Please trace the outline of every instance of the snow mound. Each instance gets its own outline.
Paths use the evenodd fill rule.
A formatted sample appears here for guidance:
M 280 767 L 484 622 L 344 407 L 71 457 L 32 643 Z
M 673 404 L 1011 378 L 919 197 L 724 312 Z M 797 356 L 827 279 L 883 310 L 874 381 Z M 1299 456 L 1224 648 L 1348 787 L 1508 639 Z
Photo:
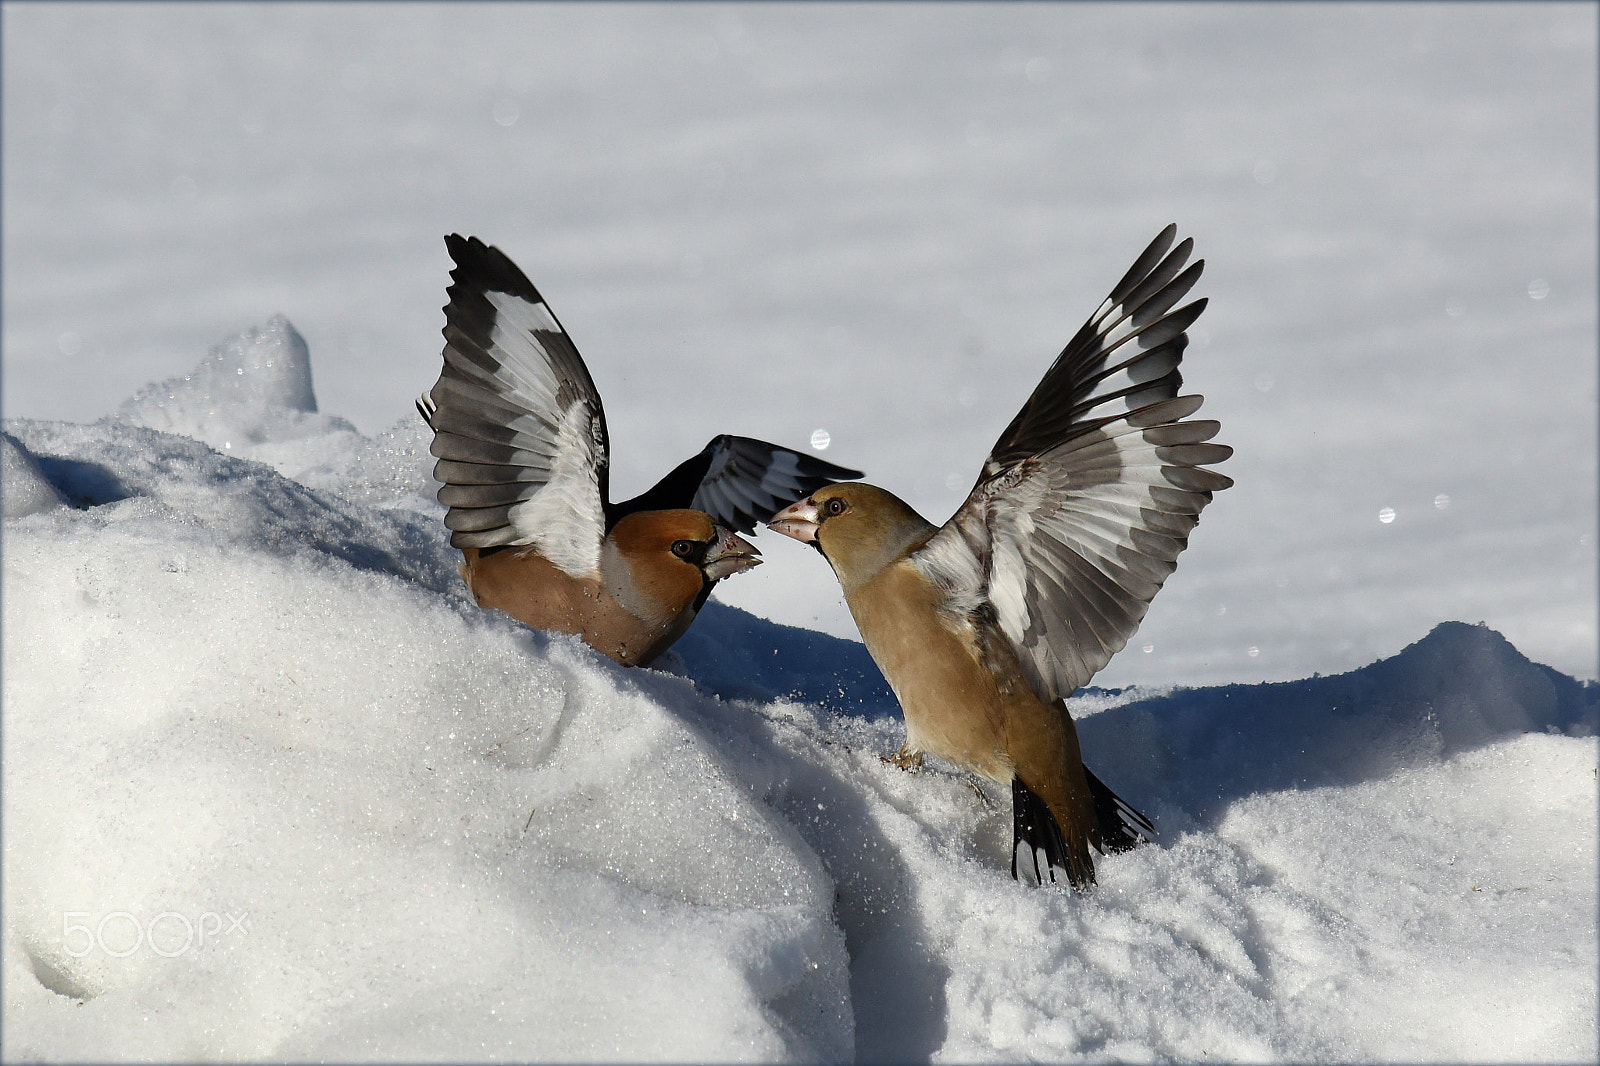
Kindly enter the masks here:
M 903 732 L 893 698 L 861 646 L 711 603 L 657 670 L 624 670 L 571 638 L 535 633 L 470 602 L 431 491 L 425 429 L 408 417 L 372 440 L 314 412 L 304 344 L 281 319 L 221 346 L 189 379 L 148 389 L 100 424 L 7 421 L 4 587 L 4 1054 L 29 1059 L 877 1060 L 1182 1059 L 1369 1061 L 1402 1058 L 1592 1060 L 1596 1055 L 1596 688 L 1529 662 L 1492 630 L 1448 621 L 1393 657 L 1342 676 L 1197 690 L 1085 692 L 1074 702 L 1087 759 L 1107 783 L 1158 820 L 1159 843 L 1102 860 L 1095 893 L 1029 890 L 1008 878 L 1009 796 L 936 763 L 913 775 L 884 763 Z M 14 485 L 70 504 L 11 513 Z
M 304 339 L 284 315 L 274 315 L 265 326 L 246 329 L 217 344 L 191 373 L 147 386 L 123 403 L 113 418 L 124 423 L 192 437 L 226 453 L 266 462 L 299 479 L 326 469 L 330 456 L 341 455 L 361 438 L 352 423 L 342 418 L 319 414 L 313 391 L 309 350 Z
M 3 502 L 3 518 L 18 518 L 65 505 L 66 501 L 45 476 L 36 458 L 10 434 L 0 433 L 0 498 Z
M 1397 655 L 1343 675 L 1292 682 L 1183 691 L 1118 709 L 1136 719 L 1119 727 L 1144 738 L 1132 754 L 1127 768 L 1165 780 L 1190 812 L 1215 811 L 1248 794 L 1264 791 L 1354 784 L 1434 762 L 1528 732 L 1554 732 L 1576 737 L 1595 736 L 1597 688 L 1530 662 L 1499 634 L 1480 625 L 1446 621 Z
M 7 938 L 35 988 L 94 1008 L 51 1039 L 59 1054 L 99 1058 L 120 1047 L 150 1057 L 520 1057 L 532 1046 L 548 1057 L 718 1057 L 739 1046 L 752 1058 L 840 1059 L 850 1052 L 843 942 L 829 917 L 832 887 L 816 858 L 727 770 L 713 747 L 620 671 L 569 641 L 550 641 L 441 593 L 449 568 L 386 511 L 356 522 L 348 504 L 188 440 L 124 426 L 37 426 L 29 435 L 120 487 L 114 499 L 7 530 L 5 644 L 8 821 Z M 33 1041 L 62 1022 L 45 1013 Z

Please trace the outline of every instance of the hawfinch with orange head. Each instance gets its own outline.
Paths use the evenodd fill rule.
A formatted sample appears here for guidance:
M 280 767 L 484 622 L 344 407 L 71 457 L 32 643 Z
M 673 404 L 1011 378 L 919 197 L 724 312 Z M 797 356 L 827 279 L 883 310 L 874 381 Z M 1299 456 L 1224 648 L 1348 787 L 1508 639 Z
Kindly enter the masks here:
M 609 437 L 599 394 L 576 348 L 536 289 L 508 257 L 479 238 L 445 237 L 453 262 L 441 376 L 416 404 L 435 434 L 431 447 L 452 544 L 463 552 L 462 574 L 481 607 L 498 609 L 535 628 L 577 635 L 623 665 L 646 665 L 685 632 L 718 580 L 758 565 L 757 549 L 737 534 L 820 485 L 861 474 L 761 441 L 722 434 L 643 494 L 619 505 L 608 501 Z
M 1203 397 L 1180 395 L 1179 363 L 1205 299 L 1172 310 L 1200 276 L 1203 260 L 1184 269 L 1193 241 L 1172 247 L 1176 227 L 1169 226 L 1149 247 L 1056 360 L 994 447 L 970 495 L 945 525 L 936 526 L 888 491 L 862 483 L 827 486 L 773 516 L 771 528 L 817 547 L 832 566 L 865 643 L 895 692 L 906 720 L 906 742 L 893 761 L 915 768 L 926 751 L 1011 787 L 1013 799 L 1013 877 L 1087 887 L 1096 880 L 1090 846 L 1104 852 L 1123 850 L 1153 835 L 1153 825 L 1085 768 L 1066 700 L 1126 644 L 1181 553 L 1202 509 L 1231 479 L 1206 467 L 1229 457 L 1232 448 L 1208 442 L 1220 429 L 1216 421 L 1192 419 Z

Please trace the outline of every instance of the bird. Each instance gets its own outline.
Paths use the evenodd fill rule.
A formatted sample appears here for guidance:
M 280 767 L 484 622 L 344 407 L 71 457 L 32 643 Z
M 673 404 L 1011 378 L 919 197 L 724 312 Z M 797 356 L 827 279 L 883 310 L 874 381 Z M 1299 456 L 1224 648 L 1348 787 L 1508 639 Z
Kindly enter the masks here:
M 430 447 L 451 545 L 462 552 L 461 575 L 481 607 L 500 611 L 535 629 L 578 635 L 593 648 L 624 666 L 648 666 L 685 632 L 719 580 L 759 565 L 759 550 L 738 533 L 753 533 L 757 522 L 823 484 L 861 476 L 861 472 L 753 438 L 721 434 L 643 493 L 619 504 L 609 501 L 610 440 L 601 399 L 583 359 L 538 290 L 506 254 L 477 238 L 450 234 L 444 238 L 452 259 L 441 376 L 415 403 L 434 435 Z
M 902 706 L 906 742 L 888 761 L 917 770 L 926 752 L 1012 789 L 1012 875 L 1018 881 L 1088 889 L 1097 881 L 1092 850 L 1116 853 L 1156 838 L 1154 824 L 1084 766 L 1077 730 L 1065 701 L 1125 645 L 1175 564 L 1204 506 L 1233 480 L 1209 467 L 1231 456 L 1232 447 L 1212 442 L 1220 423 L 1193 417 L 1204 397 L 1181 394 L 1180 362 L 1205 298 L 1175 309 L 1200 276 L 1204 260 L 1186 266 L 1194 241 L 1175 242 L 1175 223 L 1157 236 L 1056 359 L 993 447 L 969 495 L 945 524 L 936 526 L 891 491 L 859 481 L 824 486 L 769 519 L 769 528 L 817 548 L 831 565 L 861 636 Z

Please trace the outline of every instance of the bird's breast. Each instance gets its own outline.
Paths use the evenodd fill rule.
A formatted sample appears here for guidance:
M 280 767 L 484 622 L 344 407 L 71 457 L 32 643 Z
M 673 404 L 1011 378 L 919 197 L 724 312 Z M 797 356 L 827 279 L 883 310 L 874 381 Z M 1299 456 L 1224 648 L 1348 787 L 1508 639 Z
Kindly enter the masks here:
M 480 606 L 501 611 L 533 628 L 577 635 L 607 656 L 625 665 L 645 665 L 672 643 L 693 616 L 669 618 L 665 626 L 658 620 L 642 620 L 608 591 L 598 575 L 574 578 L 535 552 L 498 551 L 486 556 L 465 548 L 462 574 Z
M 848 601 L 866 645 L 895 692 L 906 718 L 908 746 L 915 751 L 925 751 L 1000 781 L 1009 781 L 1013 772 L 1006 739 L 1015 701 L 1010 680 L 991 671 L 980 653 L 974 628 L 967 622 L 942 610 L 940 594 L 907 564 L 894 564 L 853 592 Z

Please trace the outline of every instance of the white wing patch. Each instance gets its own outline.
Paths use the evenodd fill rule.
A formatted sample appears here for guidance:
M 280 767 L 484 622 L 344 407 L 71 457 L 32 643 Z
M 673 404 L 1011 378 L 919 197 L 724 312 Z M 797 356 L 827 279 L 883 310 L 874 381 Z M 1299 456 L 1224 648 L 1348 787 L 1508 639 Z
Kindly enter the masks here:
M 545 414 L 560 411 L 557 394 L 562 381 L 546 357 L 534 331 L 561 332 L 559 325 L 543 303 L 533 303 L 508 293 L 489 291 L 483 294 L 496 311 L 490 335 L 489 351 L 499 362 L 494 378 L 505 386 L 505 392 L 528 410 Z M 530 347 L 538 352 L 538 357 L 530 358 Z
M 584 400 L 572 402 L 559 419 L 548 481 L 534 496 L 509 508 L 509 519 L 518 536 L 514 543 L 536 545 L 538 552 L 566 573 L 581 577 L 598 572 L 604 529 L 603 509 L 597 473 L 600 432 L 597 419 Z
M 974 545 L 965 535 L 961 520 L 970 517 L 964 507 L 954 518 L 931 537 L 925 545 L 910 556 L 908 562 L 936 588 L 946 594 L 945 607 L 949 612 L 966 617 L 978 609 L 984 602 L 987 592 L 984 568 L 978 552 L 987 553 L 987 533 L 979 527 L 982 542 Z
M 1000 550 L 992 555 L 988 583 L 988 596 L 1002 630 L 1013 644 L 1019 643 L 1022 634 L 1026 633 L 1032 624 L 1030 577 L 1024 556 L 1020 552 Z M 1025 505 L 1019 505 L 1014 528 L 1017 539 L 1026 539 L 1033 531 L 1032 515 Z
M 557 413 L 546 482 L 531 498 L 511 506 L 507 516 L 517 536 L 513 543 L 534 545 L 541 554 L 566 573 L 582 578 L 598 571 L 605 524 L 597 469 L 604 461 L 603 434 L 597 415 L 584 399 L 571 400 L 563 410 L 558 406 L 562 380 L 545 358 L 527 358 L 530 346 L 542 350 L 536 331 L 560 334 L 561 328 L 546 306 L 500 291 L 484 292 L 496 313 L 490 336 L 490 351 L 501 359 L 497 377 L 506 385 L 506 394 L 532 412 Z
M 563 332 L 546 305 L 540 301 L 536 303 L 508 293 L 490 290 L 483 293 L 496 310 L 496 332 L 509 332 L 537 330 L 552 332 Z

